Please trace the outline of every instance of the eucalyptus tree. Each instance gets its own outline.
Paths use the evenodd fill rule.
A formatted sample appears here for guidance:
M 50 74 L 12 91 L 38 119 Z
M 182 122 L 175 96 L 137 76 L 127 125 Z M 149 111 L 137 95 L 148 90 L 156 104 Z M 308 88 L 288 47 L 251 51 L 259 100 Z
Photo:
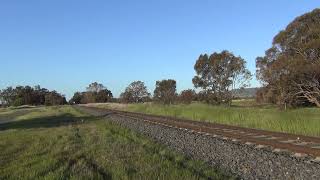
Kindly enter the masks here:
M 120 96 L 121 101 L 127 103 L 139 103 L 144 102 L 149 99 L 150 95 L 150 94 L 147 89 L 147 88 L 144 83 L 145 82 L 139 81 L 135 81 L 131 83 Z
M 210 100 L 206 102 L 221 104 L 230 104 L 232 100 L 232 95 L 231 91 L 236 88 L 240 88 L 248 86 L 251 75 L 250 71 L 246 67 L 246 61 L 242 58 L 240 56 L 236 56 L 232 53 L 226 50 L 225 50 L 220 53 L 215 52 L 210 55 L 205 54 L 200 56 L 196 62 L 194 68 L 196 72 L 196 76 L 192 80 L 195 87 L 200 89 L 207 94 L 207 98 L 210 98 Z
M 313 104 L 320 107 L 320 9 L 316 9 L 311 12 L 305 14 L 295 19 L 287 26 L 285 30 L 281 31 L 274 37 L 271 48 L 266 51 L 264 57 L 257 57 L 256 61 L 257 71 L 257 77 L 264 85 L 263 91 L 259 93 L 266 100 L 277 103 L 280 105 L 289 105 L 296 106 Z
M 176 81 L 171 79 L 166 80 L 158 81 L 156 83 L 156 87 L 154 91 L 154 93 L 153 100 L 164 104 L 172 104 L 176 101 L 177 97 L 176 86 Z

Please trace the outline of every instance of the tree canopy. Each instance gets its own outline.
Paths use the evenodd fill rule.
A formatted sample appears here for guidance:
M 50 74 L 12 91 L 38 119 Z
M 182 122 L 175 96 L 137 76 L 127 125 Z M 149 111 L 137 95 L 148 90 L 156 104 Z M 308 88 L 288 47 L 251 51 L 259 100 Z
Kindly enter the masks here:
M 158 81 L 156 83 L 156 87 L 154 91 L 154 101 L 159 102 L 165 104 L 173 104 L 175 101 L 177 96 L 176 89 L 176 81 L 171 79 L 166 80 Z
M 257 71 L 257 78 L 262 81 L 264 88 L 259 93 L 261 99 L 281 105 L 291 105 L 293 106 L 308 105 L 314 104 L 320 107 L 320 28 L 320 9 L 316 9 L 299 17 L 298 17 L 286 27 L 286 29 L 278 33 L 273 40 L 272 47 L 265 52 L 265 56 L 261 57 L 257 57 L 256 61 Z
M 92 83 L 85 89 L 88 91 L 84 92 L 76 92 L 74 95 L 70 100 L 70 104 L 78 104 L 97 103 L 101 103 L 110 102 L 113 97 L 113 95 L 111 91 L 107 89 L 104 85 L 96 82 Z
M 90 92 L 97 93 L 106 89 L 106 88 L 103 84 L 96 82 L 92 82 L 94 83 L 88 84 L 90 85 L 86 88 L 87 92 Z
M 127 103 L 138 103 L 147 101 L 150 97 L 150 93 L 148 93 L 147 88 L 144 83 L 145 82 L 139 81 L 135 81 L 131 83 L 120 96 L 121 101 Z
M 200 56 L 196 62 L 194 68 L 196 72 L 196 76 L 192 80 L 195 87 L 200 88 L 204 91 L 206 91 L 208 96 L 207 98 L 213 99 L 210 102 L 219 104 L 224 103 L 231 103 L 232 97 L 231 90 L 235 88 L 239 88 L 243 87 L 247 85 L 248 81 L 251 77 L 251 73 L 249 71 L 245 66 L 246 62 L 243 58 L 237 57 L 228 51 L 225 50 L 220 53 L 214 53 L 210 55 L 205 54 Z

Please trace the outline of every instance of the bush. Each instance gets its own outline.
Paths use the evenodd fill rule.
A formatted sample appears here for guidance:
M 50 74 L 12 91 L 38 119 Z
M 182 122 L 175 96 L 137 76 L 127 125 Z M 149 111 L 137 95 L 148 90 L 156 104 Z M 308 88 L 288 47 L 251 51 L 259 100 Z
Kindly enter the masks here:
M 194 94 L 196 94 L 194 90 L 188 89 L 189 90 L 185 90 L 180 93 L 179 98 L 178 96 L 179 102 L 180 102 L 184 104 L 190 104 L 193 100 L 194 102 L 196 95 Z

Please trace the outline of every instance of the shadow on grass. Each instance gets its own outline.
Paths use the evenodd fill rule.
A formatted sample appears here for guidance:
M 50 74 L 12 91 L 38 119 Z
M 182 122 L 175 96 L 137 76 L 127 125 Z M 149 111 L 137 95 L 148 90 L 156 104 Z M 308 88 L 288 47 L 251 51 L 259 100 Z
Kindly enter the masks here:
M 41 128 L 48 128 L 64 126 L 71 125 L 69 124 L 81 123 L 85 120 L 92 119 L 92 117 L 91 116 L 83 117 L 75 117 L 71 114 L 67 113 L 60 116 L 52 116 L 36 118 L 11 122 L 0 124 L 0 131 L 2 131 L 12 129 L 22 129 Z
M 25 115 L 31 112 L 30 110 L 22 109 L 20 110 L 18 110 L 14 112 L 7 114 L 0 114 L 0 119 L 5 119 L 10 120 L 16 118 L 16 117 Z M 31 111 L 34 112 L 41 112 L 38 110 L 33 110 L 35 111 Z

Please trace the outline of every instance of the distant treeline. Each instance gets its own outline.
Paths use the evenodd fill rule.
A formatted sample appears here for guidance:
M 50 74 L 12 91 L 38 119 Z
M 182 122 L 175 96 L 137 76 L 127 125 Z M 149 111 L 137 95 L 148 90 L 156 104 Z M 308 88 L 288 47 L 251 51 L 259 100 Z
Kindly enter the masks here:
M 208 93 L 208 91 L 201 91 L 197 93 L 195 90 L 191 89 L 184 90 L 178 93 L 176 87 L 176 81 L 172 79 L 167 79 L 156 82 L 156 87 L 153 93 L 153 96 L 149 93 L 143 81 L 135 81 L 128 85 L 124 92 L 121 94 L 119 98 L 113 98 L 111 91 L 107 89 L 104 85 L 96 82 L 92 83 L 87 87 L 87 91 L 83 92 L 76 92 L 69 102 L 71 104 L 76 104 L 99 103 L 109 102 L 128 103 L 137 103 L 152 102 L 166 104 L 173 104 L 178 103 L 189 104 L 194 101 L 203 102 L 213 104 L 220 104 L 216 99 L 218 98 L 212 93 Z M 238 98 L 238 97 L 229 98 L 228 96 L 224 96 L 229 99 Z
M 14 88 L 13 87 L 9 87 L 0 91 L 0 101 L 2 105 L 7 106 L 11 106 L 32 105 L 62 105 L 67 103 L 66 98 L 62 95 L 59 93 L 55 91 L 50 91 L 45 88 L 41 88 L 39 85 L 34 87 L 26 86 L 18 86 Z
M 146 86 L 145 86 L 144 82 L 140 81 L 135 81 L 130 84 L 120 96 L 119 98 L 113 98 L 111 91 L 107 89 L 104 85 L 96 82 L 92 83 L 87 87 L 87 91 L 83 92 L 76 92 L 69 102 L 71 104 L 101 103 L 107 102 L 130 103 L 139 103 L 150 102 L 152 101 L 165 104 L 182 103 L 190 103 L 197 100 L 197 95 L 194 90 L 189 89 L 185 90 L 178 94 L 176 88 L 176 81 L 170 79 L 168 80 L 156 81 L 156 88 L 153 97 L 151 95 L 148 91 Z

